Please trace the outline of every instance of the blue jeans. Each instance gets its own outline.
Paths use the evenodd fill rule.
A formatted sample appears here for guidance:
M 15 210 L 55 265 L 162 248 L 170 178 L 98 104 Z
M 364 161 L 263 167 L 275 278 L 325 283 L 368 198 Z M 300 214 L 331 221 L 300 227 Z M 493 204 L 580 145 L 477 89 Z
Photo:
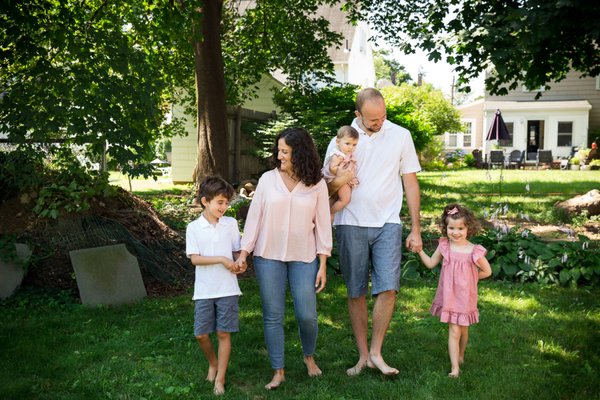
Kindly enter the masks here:
M 254 267 L 259 285 L 262 305 L 265 341 L 273 369 L 284 369 L 284 329 L 283 324 L 284 320 L 287 283 L 289 281 L 300 338 L 304 355 L 311 356 L 315 353 L 318 330 L 316 303 L 315 281 L 318 270 L 318 263 L 317 259 L 310 263 L 300 262 L 286 262 L 254 256 Z

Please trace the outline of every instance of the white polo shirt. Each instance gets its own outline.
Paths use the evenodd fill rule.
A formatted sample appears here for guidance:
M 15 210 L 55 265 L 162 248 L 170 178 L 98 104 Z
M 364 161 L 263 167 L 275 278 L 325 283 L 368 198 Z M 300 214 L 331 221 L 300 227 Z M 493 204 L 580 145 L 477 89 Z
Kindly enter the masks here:
M 386 223 L 400 223 L 400 212 L 403 200 L 403 188 L 401 174 L 420 172 L 421 168 L 411 135 L 409 131 L 385 119 L 380 131 L 368 136 L 359 126 L 356 118 L 351 125 L 359 131 L 359 141 L 354 154 L 357 164 L 357 170 L 356 174 L 360 184 L 353 189 L 350 203 L 342 210 L 334 215 L 334 225 L 349 225 L 365 227 L 381 227 Z M 327 148 L 327 156 L 335 150 L 335 139 L 334 137 Z
M 232 253 L 240 250 L 240 235 L 237 221 L 232 217 L 222 216 L 216 224 L 212 225 L 202 216 L 188 224 L 186 231 L 186 254 L 190 259 L 193 254 L 204 256 L 224 256 L 232 259 Z M 242 294 L 235 274 L 229 271 L 223 264 L 219 264 L 196 266 L 195 271 L 195 280 L 193 300 L 225 297 Z

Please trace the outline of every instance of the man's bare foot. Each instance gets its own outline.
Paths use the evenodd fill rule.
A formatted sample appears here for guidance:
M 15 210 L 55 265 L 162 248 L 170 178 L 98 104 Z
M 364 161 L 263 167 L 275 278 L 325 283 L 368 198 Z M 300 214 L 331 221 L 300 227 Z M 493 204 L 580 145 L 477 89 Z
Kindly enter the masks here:
M 322 371 L 321 370 L 317 365 L 313 357 L 309 356 L 304 358 L 304 361 L 307 367 L 308 376 L 311 377 L 316 377 L 322 375 Z
M 213 366 L 215 367 L 209 365 L 209 367 L 207 375 L 206 380 L 210 382 L 214 382 L 217 374 L 217 366 Z
M 464 363 L 464 358 L 459 358 L 459 365 L 463 365 Z
M 388 365 L 386 363 L 381 356 L 375 356 L 369 355 L 367 362 L 367 366 L 370 368 L 375 368 L 379 369 L 382 374 L 390 376 L 399 374 L 399 370 Z
M 272 379 L 265 387 L 267 390 L 271 390 L 276 388 L 280 386 L 285 380 L 284 370 L 276 370 L 276 371 Z
M 213 389 L 213 393 L 218 396 L 223 395 L 225 392 L 224 386 L 224 382 L 221 382 L 217 380 L 214 381 L 215 384 Z
M 348 376 L 358 376 L 367 365 L 368 361 L 360 359 L 355 366 L 352 367 L 348 369 L 347 370 L 346 372 Z

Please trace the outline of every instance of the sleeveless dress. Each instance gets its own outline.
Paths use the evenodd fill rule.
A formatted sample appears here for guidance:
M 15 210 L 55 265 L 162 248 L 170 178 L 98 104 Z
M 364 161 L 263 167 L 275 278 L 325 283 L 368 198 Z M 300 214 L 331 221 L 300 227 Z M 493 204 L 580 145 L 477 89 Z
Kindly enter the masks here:
M 480 245 L 475 245 L 471 253 L 462 253 L 451 250 L 448 238 L 440 238 L 438 247 L 443 258 L 441 273 L 435 296 L 430 311 L 432 315 L 439 317 L 441 322 L 467 326 L 479 322 L 479 313 L 477 307 L 478 266 L 474 263 L 486 254 L 487 250 Z

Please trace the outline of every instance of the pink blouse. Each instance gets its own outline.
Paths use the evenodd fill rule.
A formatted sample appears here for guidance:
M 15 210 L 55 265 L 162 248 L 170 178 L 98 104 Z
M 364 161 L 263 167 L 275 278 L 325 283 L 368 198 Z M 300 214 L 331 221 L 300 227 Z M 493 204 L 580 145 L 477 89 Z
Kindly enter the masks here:
M 327 185 L 324 180 L 319 181 L 316 185 L 308 187 L 300 181 L 292 191 L 288 190 L 278 170 L 274 169 L 263 174 L 259 180 L 246 220 L 241 243 L 241 249 L 260 257 L 282 261 L 293 261 L 312 262 L 318 254 L 330 255 L 332 247 L 332 235 Z

